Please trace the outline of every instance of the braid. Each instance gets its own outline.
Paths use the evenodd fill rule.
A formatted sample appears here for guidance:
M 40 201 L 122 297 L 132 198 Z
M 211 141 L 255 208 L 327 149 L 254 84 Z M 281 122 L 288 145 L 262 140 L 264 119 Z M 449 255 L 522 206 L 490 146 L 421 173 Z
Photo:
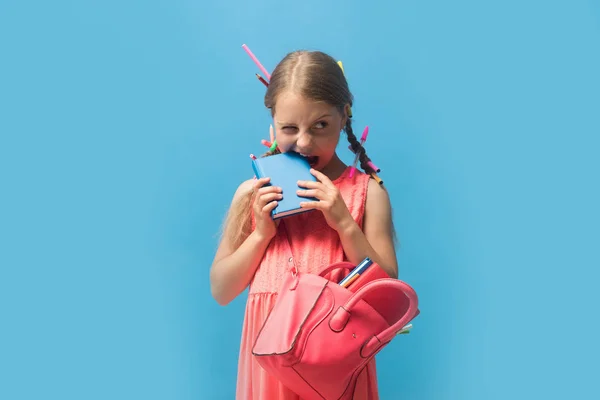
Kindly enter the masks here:
M 265 153 L 261 155 L 261 159 L 263 157 L 273 156 L 272 155 L 280 154 L 281 152 L 277 146 L 274 151 L 271 151 L 270 149 Z
M 359 158 L 361 167 L 367 174 L 371 174 L 376 172 L 368 165 L 370 158 L 366 155 L 366 151 L 365 149 L 358 140 L 353 132 L 351 124 L 351 118 L 348 118 L 344 129 L 351 147 L 351 150 L 356 154 L 360 153 Z

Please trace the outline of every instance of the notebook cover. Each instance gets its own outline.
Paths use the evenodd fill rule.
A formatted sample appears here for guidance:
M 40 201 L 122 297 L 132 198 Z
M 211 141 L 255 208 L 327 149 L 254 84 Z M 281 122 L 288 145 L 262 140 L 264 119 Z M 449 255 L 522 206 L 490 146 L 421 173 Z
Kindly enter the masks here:
M 277 219 L 303 212 L 311 211 L 300 207 L 300 202 L 307 201 L 318 201 L 318 199 L 307 197 L 301 197 L 296 194 L 296 190 L 301 189 L 297 184 L 297 180 L 318 181 L 310 172 L 310 166 L 308 162 L 305 158 L 294 152 L 287 152 L 252 160 L 252 165 L 257 178 L 267 177 L 271 178 L 269 185 L 277 186 L 282 188 L 282 198 L 278 203 L 277 207 L 272 211 L 272 218 Z

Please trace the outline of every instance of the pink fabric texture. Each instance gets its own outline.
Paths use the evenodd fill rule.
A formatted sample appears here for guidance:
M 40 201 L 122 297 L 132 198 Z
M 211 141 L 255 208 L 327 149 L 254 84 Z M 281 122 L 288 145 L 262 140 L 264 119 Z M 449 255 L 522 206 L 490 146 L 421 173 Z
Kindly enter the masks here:
M 267 373 L 258 363 L 251 352 L 258 334 L 276 300 L 289 266 L 287 239 L 280 223 L 277 234 L 270 243 L 250 285 L 244 318 L 240 347 L 236 395 L 236 400 L 304 400 Z M 337 232 L 329 227 L 320 211 L 316 210 L 285 218 L 282 222 L 288 231 L 293 257 L 299 272 L 317 274 L 329 265 L 347 260 Z M 361 172 L 349 177 L 349 166 L 338 179 L 333 181 L 340 192 L 354 220 L 362 228 L 367 189 L 370 176 Z M 358 378 L 354 398 L 356 400 L 375 400 L 379 398 L 378 393 L 375 358 L 363 370 Z M 328 279 L 338 281 L 351 270 L 350 269 L 334 271 L 324 276 Z

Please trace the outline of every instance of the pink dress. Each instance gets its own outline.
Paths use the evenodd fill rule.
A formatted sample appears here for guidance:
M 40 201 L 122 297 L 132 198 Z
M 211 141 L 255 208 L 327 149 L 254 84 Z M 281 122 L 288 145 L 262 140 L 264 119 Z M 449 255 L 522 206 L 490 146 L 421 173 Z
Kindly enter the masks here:
M 281 228 L 284 223 L 288 233 L 297 268 L 303 273 L 317 273 L 330 264 L 346 260 L 344 252 L 337 232 L 329 227 L 321 212 L 315 210 L 285 218 L 280 224 L 277 234 L 270 243 L 250 285 L 242 332 L 237 381 L 236 400 L 302 400 L 300 397 L 282 385 L 279 381 L 267 374 L 257 362 L 251 352 L 257 335 L 269 312 L 274 305 L 284 274 L 287 270 L 289 254 L 286 250 L 286 237 Z M 348 167 L 339 178 L 332 182 L 337 186 L 353 218 L 362 229 L 367 187 L 370 176 L 358 171 L 350 179 Z M 359 376 L 353 400 L 377 400 L 378 396 L 375 359 L 373 359 Z M 328 278 L 337 281 L 349 271 L 333 271 Z

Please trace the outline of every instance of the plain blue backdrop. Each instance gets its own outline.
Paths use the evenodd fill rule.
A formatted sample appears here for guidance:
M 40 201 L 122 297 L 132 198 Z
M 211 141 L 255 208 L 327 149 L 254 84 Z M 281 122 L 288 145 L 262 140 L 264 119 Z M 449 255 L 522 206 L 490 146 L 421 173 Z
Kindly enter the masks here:
M 304 48 L 324 50 L 343 62 L 355 99 L 355 130 L 371 126 L 367 148 L 390 192 L 400 244 L 398 251 L 400 277 L 418 290 L 421 312 L 411 334 L 396 340 L 378 356 L 381 399 L 597 399 L 599 249 L 600 7 L 598 1 L 397 1 L 392 3 L 356 1 L 64 1 L 5 1 L 0 4 L 0 399 L 233 399 L 245 293 L 227 307 L 219 307 L 210 295 L 208 276 L 221 220 L 237 184 L 252 176 L 248 154 L 261 152 L 260 139 L 268 137 L 269 115 L 263 104 L 264 88 L 253 75 L 258 71 L 240 46 L 246 42 L 270 71 L 288 51 Z M 342 141 L 339 152 L 347 163 L 353 159 Z

